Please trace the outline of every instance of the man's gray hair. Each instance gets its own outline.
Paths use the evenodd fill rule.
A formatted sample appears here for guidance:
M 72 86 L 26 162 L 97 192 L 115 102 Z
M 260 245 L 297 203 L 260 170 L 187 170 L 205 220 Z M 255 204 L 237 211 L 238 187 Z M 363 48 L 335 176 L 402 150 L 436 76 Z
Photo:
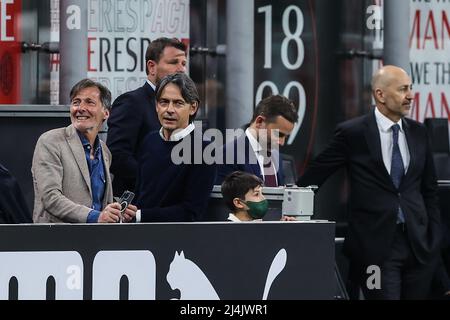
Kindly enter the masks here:
M 182 96 L 185 101 L 191 104 L 195 102 L 200 106 L 200 100 L 198 92 L 194 82 L 191 78 L 184 73 L 176 73 L 165 76 L 160 82 L 156 88 L 156 101 L 160 101 L 161 96 L 164 89 L 168 84 L 173 84 L 177 86 L 180 90 Z M 189 119 L 190 122 L 195 118 L 198 108 L 196 113 L 192 115 Z
M 112 105 L 111 104 L 111 100 L 112 100 L 110 91 L 107 87 L 100 83 L 87 78 L 80 81 L 73 86 L 70 92 L 70 101 L 72 101 L 78 93 L 82 90 L 87 88 L 94 87 L 98 88 L 100 92 L 100 100 L 102 104 L 105 109 L 110 110 Z

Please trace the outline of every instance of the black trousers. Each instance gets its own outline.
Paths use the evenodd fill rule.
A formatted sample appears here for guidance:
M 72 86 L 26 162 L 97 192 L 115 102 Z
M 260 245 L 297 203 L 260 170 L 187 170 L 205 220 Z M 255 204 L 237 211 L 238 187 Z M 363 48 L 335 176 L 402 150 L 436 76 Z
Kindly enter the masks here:
M 370 273 L 368 274 L 366 269 L 356 267 L 352 269 L 357 275 L 357 279 L 365 299 L 372 300 L 408 300 L 427 299 L 429 295 L 432 280 L 436 267 L 437 261 L 437 257 L 428 263 L 424 264 L 419 263 L 414 255 L 408 240 L 407 231 L 404 224 L 399 224 L 397 227 L 390 253 L 388 257 L 379 268 L 380 274 L 379 285 L 375 289 L 372 282 L 374 274 Z

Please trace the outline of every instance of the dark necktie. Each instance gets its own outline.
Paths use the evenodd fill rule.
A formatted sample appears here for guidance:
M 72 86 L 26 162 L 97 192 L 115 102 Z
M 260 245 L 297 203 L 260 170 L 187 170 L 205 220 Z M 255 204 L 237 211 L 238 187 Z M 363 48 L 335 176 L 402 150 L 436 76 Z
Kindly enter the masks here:
M 400 126 L 396 124 L 392 126 L 393 140 L 392 158 L 391 167 L 391 173 L 390 173 L 394 186 L 398 189 L 404 175 L 404 166 L 398 143 L 399 134 Z M 404 223 L 405 221 L 404 215 L 400 207 L 399 207 L 397 219 L 397 223 Z
M 277 187 L 276 173 L 272 164 L 271 153 L 270 151 L 267 151 L 267 156 L 263 154 L 264 160 L 263 166 L 264 172 L 263 171 L 264 178 L 264 186 L 269 187 Z

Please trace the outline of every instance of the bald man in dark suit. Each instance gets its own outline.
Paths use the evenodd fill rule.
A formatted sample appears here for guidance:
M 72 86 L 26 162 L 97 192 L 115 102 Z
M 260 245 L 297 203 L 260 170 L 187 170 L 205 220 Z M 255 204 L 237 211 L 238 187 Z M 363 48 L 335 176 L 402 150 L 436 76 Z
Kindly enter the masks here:
M 340 167 L 346 167 L 350 181 L 349 226 L 344 245 L 344 251 L 350 260 L 350 274 L 353 280 L 357 281 L 367 299 L 426 299 L 437 260 L 440 237 L 440 213 L 438 208 L 437 185 L 431 149 L 426 129 L 422 124 L 405 117 L 409 113 L 413 97 L 411 79 L 403 69 L 393 66 L 385 66 L 376 72 L 372 81 L 372 91 L 377 106 L 366 115 L 338 125 L 334 137 L 329 145 L 311 164 L 297 183 L 299 186 L 322 185 L 328 177 Z

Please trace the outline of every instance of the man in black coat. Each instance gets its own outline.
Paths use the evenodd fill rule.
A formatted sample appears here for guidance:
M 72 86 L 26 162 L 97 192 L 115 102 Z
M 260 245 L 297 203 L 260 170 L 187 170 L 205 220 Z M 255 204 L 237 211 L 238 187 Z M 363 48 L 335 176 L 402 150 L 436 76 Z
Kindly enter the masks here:
M 437 258 L 440 238 L 440 218 L 437 195 L 437 185 L 431 149 L 426 129 L 422 124 L 405 117 L 409 112 L 413 98 L 411 79 L 403 69 L 393 66 L 385 66 L 376 72 L 372 81 L 372 90 L 377 107 L 367 115 L 338 124 L 334 137 L 329 145 L 312 163 L 297 183 L 299 186 L 320 185 L 334 172 L 341 167 L 346 167 L 350 181 L 349 226 L 343 250 L 350 260 L 350 277 L 358 282 L 367 299 L 423 299 L 427 297 Z
M 146 52 L 146 65 L 147 81 L 143 86 L 135 90 L 123 94 L 114 101 L 108 123 L 107 145 L 112 153 L 111 173 L 113 174 L 113 191 L 115 196 L 120 196 L 124 190 L 134 191 L 137 171 L 137 155 L 143 140 L 148 133 L 160 129 L 161 125 L 158 120 L 155 103 L 155 88 L 161 78 L 168 74 L 186 71 L 187 55 L 187 48 L 185 44 L 174 38 L 159 38 L 151 42 Z
M 4 166 L 0 165 L 0 224 L 33 223 L 31 213 L 28 208 L 25 200 L 17 181 Z

